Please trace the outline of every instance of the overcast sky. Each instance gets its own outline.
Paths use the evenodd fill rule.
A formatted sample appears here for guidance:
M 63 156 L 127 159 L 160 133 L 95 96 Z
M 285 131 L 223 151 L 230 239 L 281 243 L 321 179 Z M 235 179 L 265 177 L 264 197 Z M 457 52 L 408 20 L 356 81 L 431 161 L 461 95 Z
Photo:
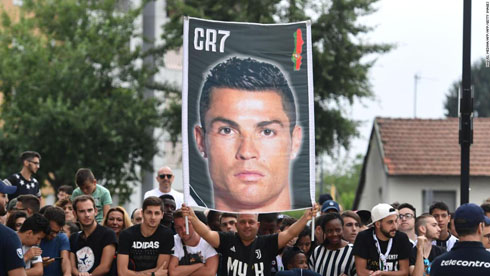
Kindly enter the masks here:
M 376 97 L 374 101 L 364 100 L 362 104 L 357 102 L 353 107 L 350 116 L 355 119 L 362 121 L 361 138 L 354 141 L 350 156 L 360 153 L 365 154 L 367 150 L 368 140 L 375 116 L 398 118 L 412 118 L 414 114 L 414 75 L 418 74 L 421 78 L 418 82 L 417 89 L 417 118 L 443 118 L 445 113 L 443 107 L 445 95 L 453 82 L 461 78 L 462 72 L 462 48 L 463 0 L 432 0 L 428 1 L 416 0 L 382 0 L 375 5 L 378 9 L 377 13 L 361 18 L 361 23 L 377 28 L 364 38 L 371 42 L 383 42 L 396 44 L 396 48 L 389 53 L 379 57 L 377 62 L 370 72 L 371 84 Z M 486 5 L 487 0 L 474 0 L 472 6 L 472 62 L 480 58 L 484 57 L 486 45 L 485 31 Z

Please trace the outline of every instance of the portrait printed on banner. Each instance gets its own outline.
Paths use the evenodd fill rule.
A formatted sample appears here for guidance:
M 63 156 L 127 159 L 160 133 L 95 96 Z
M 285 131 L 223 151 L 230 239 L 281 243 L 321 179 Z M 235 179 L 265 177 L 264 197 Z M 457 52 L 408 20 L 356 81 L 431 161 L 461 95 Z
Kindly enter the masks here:
M 295 52 L 307 52 L 296 50 L 297 45 L 304 46 L 304 38 L 299 45 L 294 35 L 307 32 L 298 32 L 298 26 L 285 25 L 287 30 L 265 28 L 265 26 L 245 25 L 245 30 L 235 24 L 217 27 L 232 29 L 226 42 L 223 54 L 209 53 L 208 60 L 202 60 L 206 53 L 192 55 L 193 49 L 189 49 L 188 70 L 188 92 L 187 121 L 189 190 L 190 194 L 199 205 L 222 211 L 243 212 L 267 212 L 289 210 L 311 206 L 311 181 L 310 122 L 307 65 L 302 73 L 291 59 Z M 239 38 L 233 41 L 234 33 L 242 38 L 245 33 L 251 36 L 263 37 L 264 41 L 254 41 L 264 47 L 262 51 L 274 49 L 275 41 L 262 35 L 277 33 L 280 30 L 285 33 L 281 36 L 292 45 L 285 47 L 283 55 L 289 59 L 281 58 L 281 47 L 275 59 L 265 58 L 261 49 L 246 49 Z M 190 41 L 195 43 L 198 32 L 191 32 L 193 24 L 189 24 Z M 306 24 L 300 25 L 306 30 Z M 228 47 L 234 51 L 227 52 Z

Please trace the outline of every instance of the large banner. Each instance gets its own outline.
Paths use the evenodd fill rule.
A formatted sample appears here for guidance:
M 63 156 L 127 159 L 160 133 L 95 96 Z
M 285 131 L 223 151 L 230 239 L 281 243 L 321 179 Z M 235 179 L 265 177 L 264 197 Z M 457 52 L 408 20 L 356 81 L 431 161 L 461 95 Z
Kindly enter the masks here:
M 311 30 L 309 22 L 278 24 L 261 24 L 212 21 L 186 17 L 184 24 L 184 46 L 182 116 L 184 187 L 185 200 L 191 205 L 195 203 L 200 206 L 221 211 L 236 212 L 275 212 L 310 207 L 314 201 L 315 176 L 313 96 Z

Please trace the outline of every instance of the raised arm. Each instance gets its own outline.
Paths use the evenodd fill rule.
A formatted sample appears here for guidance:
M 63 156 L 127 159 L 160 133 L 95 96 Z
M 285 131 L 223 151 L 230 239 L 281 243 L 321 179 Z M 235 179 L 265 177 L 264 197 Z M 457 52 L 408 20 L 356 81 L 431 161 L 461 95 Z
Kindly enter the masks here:
M 213 231 L 205 224 L 199 220 L 192 209 L 184 204 L 182 204 L 182 211 L 183 215 L 188 217 L 189 221 L 192 225 L 197 233 L 209 243 L 212 247 L 217 248 L 218 248 L 220 244 L 220 240 L 218 232 L 214 231 Z
M 319 208 L 317 204 L 315 203 L 314 207 L 310 209 L 305 210 L 305 212 L 301 218 L 292 225 L 286 230 L 282 232 L 279 233 L 278 240 L 278 248 L 280 249 L 286 246 L 286 245 L 290 240 L 299 235 L 299 234 L 305 227 L 308 221 L 312 219 L 316 214 Z

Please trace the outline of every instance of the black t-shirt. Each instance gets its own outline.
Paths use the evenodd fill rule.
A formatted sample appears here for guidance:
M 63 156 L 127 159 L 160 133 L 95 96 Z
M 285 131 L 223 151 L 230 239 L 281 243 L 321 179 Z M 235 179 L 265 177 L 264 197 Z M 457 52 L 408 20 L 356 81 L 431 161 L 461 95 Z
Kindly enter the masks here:
M 380 259 L 373 236 L 374 228 L 371 228 L 359 233 L 356 238 L 354 245 L 353 254 L 367 260 L 367 269 L 374 271 L 380 270 Z M 409 258 L 412 247 L 407 235 L 403 232 L 397 231 L 394 238 L 393 237 L 392 247 L 387 257 L 387 263 L 388 271 L 395 271 L 399 270 L 399 260 L 407 259 Z M 383 241 L 378 239 L 379 243 L 380 243 L 381 253 L 386 253 L 389 241 Z
M 250 245 L 246 246 L 243 244 L 237 233 L 219 232 L 220 244 L 216 251 L 222 254 L 221 259 L 221 270 L 219 275 L 223 276 L 226 275 L 230 276 L 243 275 L 253 276 L 266 275 L 270 275 L 272 263 L 278 253 L 278 234 L 258 236 L 256 238 Z
M 141 225 L 139 224 L 131 227 L 121 232 L 119 238 L 119 243 L 118 254 L 129 255 L 128 269 L 135 271 L 141 271 L 154 268 L 157 266 L 157 261 L 160 254 L 167 254 L 169 255 L 173 253 L 174 242 L 174 238 L 171 231 L 167 227 L 160 225 L 158 227 L 154 234 L 148 237 L 144 237 L 141 232 Z
M 31 180 L 27 180 L 19 173 L 17 173 L 10 176 L 6 179 L 4 181 L 7 185 L 16 186 L 17 188 L 16 192 L 13 194 L 9 194 L 8 196 L 9 200 L 11 200 L 19 196 L 20 195 L 28 194 L 32 194 L 38 197 L 42 196 L 41 195 L 38 180 L 31 176 Z
M 458 241 L 450 251 L 436 258 L 432 263 L 430 270 L 430 276 L 464 276 L 468 275 L 475 276 L 486 276 L 490 275 L 490 252 L 486 251 L 481 242 L 465 241 Z
M 96 230 L 90 234 L 88 238 L 85 238 L 82 231 L 75 233 L 70 236 L 70 251 L 74 253 L 76 257 L 77 269 L 81 272 L 87 272 L 91 273 L 100 263 L 103 250 L 106 246 L 111 245 L 117 246 L 117 241 L 116 236 L 113 230 L 107 228 L 97 224 Z
M 428 257 L 429 262 L 431 263 L 435 258 L 444 253 L 447 252 L 446 249 L 443 248 L 439 246 L 433 245 L 432 246 L 432 247 Z M 409 260 L 409 264 L 410 266 L 415 265 L 416 260 L 417 256 L 417 247 L 413 247 L 411 251 L 411 254 Z

